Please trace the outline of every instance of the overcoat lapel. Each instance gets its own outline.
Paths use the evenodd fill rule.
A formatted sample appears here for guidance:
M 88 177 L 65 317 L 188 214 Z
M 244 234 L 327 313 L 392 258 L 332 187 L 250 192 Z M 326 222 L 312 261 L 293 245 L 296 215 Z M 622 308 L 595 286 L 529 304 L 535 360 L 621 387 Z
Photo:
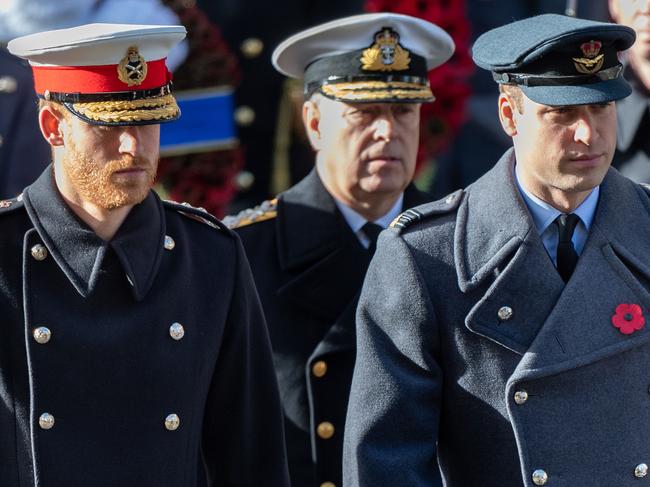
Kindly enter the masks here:
M 328 353 L 352 350 L 356 349 L 356 337 L 355 324 L 356 310 L 363 282 L 369 263 L 369 255 L 367 251 L 363 254 L 367 257 L 363 264 L 362 274 L 359 282 L 353 297 L 341 308 L 339 313 L 331 327 L 320 342 L 312 354 L 310 360 Z M 411 184 L 405 191 L 402 211 L 421 204 L 430 200 L 429 196 L 425 193 L 419 191 Z
M 485 337 L 515 352 L 523 355 L 537 334 L 540 328 L 555 305 L 564 285 L 545 250 L 529 213 L 514 181 L 514 155 L 512 149 L 505 153 L 492 171 L 468 189 L 458 211 L 454 246 L 459 289 L 468 294 L 485 285 L 487 289 L 467 315 L 465 323 L 469 330 Z M 498 313 L 501 307 L 509 307 L 514 312 L 509 320 L 500 320 Z
M 288 299 L 331 321 L 354 322 L 354 310 L 370 259 L 370 254 L 360 243 L 338 210 L 332 196 L 328 193 L 314 168 L 304 180 L 280 196 L 278 203 L 277 231 L 279 260 L 283 270 L 295 273 L 295 277 L 278 290 L 278 296 Z M 415 206 L 429 200 L 428 196 L 409 185 L 404 194 L 404 208 Z M 349 320 L 339 318 L 342 314 L 349 315 Z M 338 342 L 338 338 L 334 337 L 333 341 Z M 339 333 L 334 329 L 333 334 Z
M 296 276 L 278 290 L 278 297 L 292 300 L 297 304 L 326 319 L 334 320 L 354 297 L 361 285 L 370 257 L 340 214 L 333 199 L 325 189 L 316 171 L 312 172 L 297 185 L 280 196 L 278 203 L 278 215 L 276 219 L 279 259 L 282 269 Z
M 646 263 L 650 239 L 650 223 L 648 198 L 639 187 L 611 169 L 601 187 L 600 201 L 589 236 L 574 273 L 540 331 L 521 361 L 511 381 L 548 375 L 588 364 L 650 342 L 650 324 L 630 335 L 623 334 L 611 324 L 618 304 L 640 304 L 646 320 L 650 319 L 650 266 Z M 631 227 L 627 222 L 636 222 Z

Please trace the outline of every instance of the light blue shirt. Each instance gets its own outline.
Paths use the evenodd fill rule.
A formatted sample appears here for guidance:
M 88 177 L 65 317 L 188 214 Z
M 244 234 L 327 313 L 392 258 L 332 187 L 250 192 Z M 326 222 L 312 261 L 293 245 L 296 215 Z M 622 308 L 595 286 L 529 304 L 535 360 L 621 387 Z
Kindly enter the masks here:
M 369 248 L 370 242 L 368 238 L 361 229 L 367 222 L 366 219 L 354 210 L 334 198 L 336 204 L 343 216 L 349 226 L 355 234 L 361 243 L 365 248 Z M 372 222 L 379 225 L 383 228 L 387 228 L 394 219 L 402 212 L 403 200 L 403 192 L 389 211 L 389 212 L 377 220 Z
M 515 166 L 515 174 L 518 188 L 531 214 L 539 235 L 553 263 L 557 266 L 558 227 L 552 222 L 563 213 L 529 192 L 521 184 L 518 171 L 518 166 Z M 572 239 L 575 249 L 578 255 L 582 254 L 595 213 L 599 197 L 599 185 L 592 190 L 587 198 L 572 212 L 581 218 L 574 231 Z

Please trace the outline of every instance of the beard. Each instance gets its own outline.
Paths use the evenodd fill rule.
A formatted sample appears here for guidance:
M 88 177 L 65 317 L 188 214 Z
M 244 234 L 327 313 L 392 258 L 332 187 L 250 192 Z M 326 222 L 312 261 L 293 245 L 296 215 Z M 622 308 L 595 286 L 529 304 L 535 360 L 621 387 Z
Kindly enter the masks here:
M 120 159 L 111 160 L 104 162 L 96 162 L 90 154 L 78 150 L 72 139 L 66 141 L 66 151 L 62 159 L 62 167 L 71 185 L 79 196 L 84 200 L 102 209 L 111 210 L 140 203 L 146 198 L 154 182 L 157 168 L 157 161 L 152 161 L 143 157 L 134 157 L 126 154 Z M 144 171 L 144 177 L 133 177 L 126 174 L 120 174 L 116 172 L 136 169 Z

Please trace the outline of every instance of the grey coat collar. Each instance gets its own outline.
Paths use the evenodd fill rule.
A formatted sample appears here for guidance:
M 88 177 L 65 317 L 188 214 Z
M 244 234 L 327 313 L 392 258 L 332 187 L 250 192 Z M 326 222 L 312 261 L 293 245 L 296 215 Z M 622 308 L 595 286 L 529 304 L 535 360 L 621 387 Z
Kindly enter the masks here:
M 325 188 L 316 170 L 314 169 L 301 181 L 278 197 L 278 207 L 276 220 L 280 263 L 283 269 L 291 269 L 319 259 L 342 247 L 355 250 L 356 254 L 363 255 L 367 254 L 339 211 L 333 198 Z M 410 184 L 404 192 L 404 209 L 429 201 L 430 197 Z
M 620 303 L 637 303 L 643 308 L 646 318 L 650 318 L 650 265 L 646 263 L 650 238 L 650 200 L 642 188 L 623 177 L 614 169 L 609 170 L 601 186 L 600 199 L 589 236 L 572 278 L 565 286 L 548 257 L 514 183 L 511 169 L 514 154 L 510 151 L 486 176 L 470 187 L 458 213 L 456 233 L 456 259 L 459 283 L 463 292 L 471 292 L 484 282 L 487 287 L 466 317 L 466 328 L 524 356 L 518 368 L 521 377 L 536 370 L 550 370 L 580 361 L 594 360 L 606 353 L 650 340 L 650 327 L 630 336 L 622 334 L 611 325 L 611 318 Z M 504 306 L 512 307 L 513 317 L 503 322 L 498 319 L 498 309 Z
M 152 191 L 142 203 L 133 208 L 114 237 L 110 242 L 103 241 L 82 221 L 70 210 L 61 197 L 55 184 L 52 168 L 50 166 L 34 183 L 25 190 L 24 201 L 28 214 L 41 239 L 56 262 L 79 293 L 85 297 L 89 296 L 96 287 L 103 261 L 110 247 L 114 250 L 123 268 L 137 300 L 142 300 L 150 289 L 158 269 L 164 248 L 165 224 L 162 204 Z
M 359 292 L 371 257 L 367 249 L 363 247 L 337 208 L 333 197 L 328 193 L 314 168 L 306 178 L 279 196 L 275 221 L 279 263 L 282 269 L 293 277 L 278 290 L 278 296 L 290 299 L 297 305 L 306 307 L 313 313 L 320 314 L 331 320 L 337 319 Z M 411 184 L 404 192 L 404 207 L 417 205 L 430 199 Z
M 534 339 L 509 382 L 513 383 L 519 379 L 539 377 L 586 365 L 650 342 L 650 267 L 648 261 L 650 234 L 650 199 L 640 187 L 620 175 L 611 169 L 601 187 L 601 200 L 589 238 L 572 277 L 552 309 L 539 333 Z M 618 305 L 623 304 L 638 304 L 641 308 L 646 321 L 645 327 L 629 335 L 623 334 L 613 326 L 611 320 Z
M 533 221 L 517 188 L 514 178 L 514 151 L 511 147 L 502 157 L 491 170 L 476 182 L 468 187 L 458 210 L 456 228 L 454 237 L 455 261 L 460 289 L 464 292 L 470 291 L 482 283 L 484 279 L 492 274 L 497 266 L 503 262 L 506 257 L 514 253 L 534 227 Z

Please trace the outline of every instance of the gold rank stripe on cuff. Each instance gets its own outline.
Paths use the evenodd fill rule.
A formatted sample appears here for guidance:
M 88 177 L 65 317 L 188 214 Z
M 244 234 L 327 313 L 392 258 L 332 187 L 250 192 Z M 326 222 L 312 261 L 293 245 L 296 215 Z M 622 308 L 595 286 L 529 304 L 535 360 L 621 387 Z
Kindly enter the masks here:
M 228 216 L 222 221 L 229 229 L 237 229 L 251 224 L 260 222 L 275 218 L 277 215 L 277 197 L 276 199 L 264 201 L 262 204 L 253 208 L 244 210 L 234 216 Z

